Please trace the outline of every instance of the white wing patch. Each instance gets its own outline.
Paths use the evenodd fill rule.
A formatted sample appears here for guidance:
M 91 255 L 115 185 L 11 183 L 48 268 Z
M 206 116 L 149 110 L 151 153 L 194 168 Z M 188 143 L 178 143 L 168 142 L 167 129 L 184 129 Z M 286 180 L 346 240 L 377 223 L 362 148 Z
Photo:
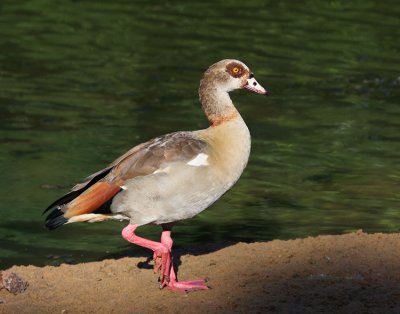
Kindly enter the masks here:
M 197 167 L 198 166 L 208 166 L 209 164 L 207 160 L 208 159 L 208 155 L 203 153 L 201 153 L 187 163 L 188 165 Z
M 162 173 L 169 173 L 170 169 L 170 167 L 164 167 L 166 168 L 159 169 L 153 172 L 153 174 Z

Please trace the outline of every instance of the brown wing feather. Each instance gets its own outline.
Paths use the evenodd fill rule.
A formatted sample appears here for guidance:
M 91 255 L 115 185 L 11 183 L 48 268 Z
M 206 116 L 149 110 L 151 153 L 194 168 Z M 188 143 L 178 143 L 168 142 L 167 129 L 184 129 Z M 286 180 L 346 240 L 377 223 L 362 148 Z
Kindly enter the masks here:
M 142 145 L 140 150 L 136 150 L 136 147 L 120 158 L 113 162 L 114 168 L 110 174 L 118 184 L 122 185 L 128 180 L 138 176 L 142 176 L 150 174 L 161 168 L 163 165 L 174 162 L 179 161 L 185 162 L 190 160 L 200 153 L 208 151 L 208 145 L 206 142 L 196 138 L 189 132 L 176 132 L 160 137 L 154 139 Z

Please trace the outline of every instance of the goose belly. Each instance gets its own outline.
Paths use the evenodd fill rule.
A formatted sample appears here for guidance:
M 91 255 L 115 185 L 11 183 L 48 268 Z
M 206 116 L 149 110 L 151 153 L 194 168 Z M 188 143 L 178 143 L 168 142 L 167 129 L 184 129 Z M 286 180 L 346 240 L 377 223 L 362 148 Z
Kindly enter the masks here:
M 111 206 L 112 213 L 121 214 L 128 216 L 133 224 L 140 225 L 151 223 L 159 224 L 177 221 L 193 217 L 205 209 L 217 200 L 232 185 L 224 177 L 220 178 L 206 166 L 190 166 L 186 164 L 172 166 L 162 171 L 146 176 L 134 178 L 124 186 L 125 190 L 121 192 L 115 197 Z

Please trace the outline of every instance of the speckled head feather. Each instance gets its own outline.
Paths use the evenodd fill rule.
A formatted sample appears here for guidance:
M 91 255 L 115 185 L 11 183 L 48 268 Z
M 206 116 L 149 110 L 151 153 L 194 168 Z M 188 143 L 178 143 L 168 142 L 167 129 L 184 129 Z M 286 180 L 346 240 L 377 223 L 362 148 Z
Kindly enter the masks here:
M 237 89 L 243 88 L 246 83 L 246 81 L 250 75 L 250 71 L 248 67 L 243 63 L 237 60 L 231 59 L 226 59 L 218 62 L 210 66 L 204 74 L 202 79 L 200 83 L 200 92 L 206 93 L 208 88 L 210 84 L 217 87 L 223 91 L 228 92 Z

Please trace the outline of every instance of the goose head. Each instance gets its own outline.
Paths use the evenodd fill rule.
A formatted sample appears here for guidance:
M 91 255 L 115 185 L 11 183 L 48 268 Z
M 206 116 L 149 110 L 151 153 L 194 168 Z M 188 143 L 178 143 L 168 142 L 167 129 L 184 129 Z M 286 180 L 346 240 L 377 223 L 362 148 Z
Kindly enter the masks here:
M 221 92 L 229 92 L 238 89 L 245 89 L 259 94 L 268 95 L 268 91 L 258 83 L 250 69 L 241 61 L 232 59 L 227 59 L 218 62 L 209 67 L 207 71 L 205 72 L 200 85 L 200 89 L 217 90 Z

